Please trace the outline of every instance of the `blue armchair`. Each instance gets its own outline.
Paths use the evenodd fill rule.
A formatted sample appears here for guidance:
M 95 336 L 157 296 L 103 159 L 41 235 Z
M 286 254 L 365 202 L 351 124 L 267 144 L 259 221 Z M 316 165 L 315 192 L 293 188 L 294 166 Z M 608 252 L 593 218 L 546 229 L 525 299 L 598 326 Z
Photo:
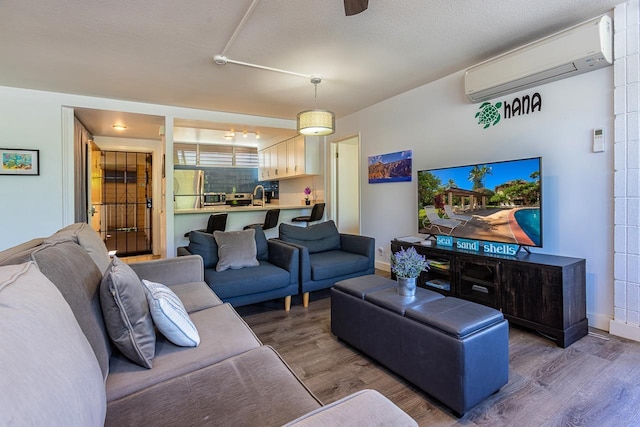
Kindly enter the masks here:
M 285 223 L 281 223 L 279 227 L 279 238 L 270 240 L 279 240 L 299 249 L 299 282 L 300 292 L 303 296 L 303 307 L 308 306 L 310 292 L 331 287 L 338 281 L 350 278 L 374 273 L 375 247 L 375 239 L 370 237 L 343 233 L 339 233 L 334 222 L 331 220 L 306 227 L 300 227 Z

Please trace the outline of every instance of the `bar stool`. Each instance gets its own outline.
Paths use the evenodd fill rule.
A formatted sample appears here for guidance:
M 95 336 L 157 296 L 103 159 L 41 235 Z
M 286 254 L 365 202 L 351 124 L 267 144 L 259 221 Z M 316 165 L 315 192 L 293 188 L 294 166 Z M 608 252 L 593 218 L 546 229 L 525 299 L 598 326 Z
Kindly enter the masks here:
M 261 226 L 263 230 L 274 228 L 278 224 L 280 209 L 271 209 L 266 212 L 265 219 L 263 224 L 258 223 L 245 226 L 244 229 L 247 229 L 256 226 Z
M 214 214 L 210 215 L 206 229 L 200 229 L 195 231 L 199 231 L 211 234 L 215 231 L 225 231 L 226 227 L 227 218 L 228 214 L 226 212 L 221 214 Z M 184 234 L 184 237 L 189 237 L 189 232 Z
M 318 203 L 313 206 L 310 216 L 301 216 L 292 218 L 291 222 L 305 222 L 307 223 L 320 220 L 324 216 L 325 203 Z

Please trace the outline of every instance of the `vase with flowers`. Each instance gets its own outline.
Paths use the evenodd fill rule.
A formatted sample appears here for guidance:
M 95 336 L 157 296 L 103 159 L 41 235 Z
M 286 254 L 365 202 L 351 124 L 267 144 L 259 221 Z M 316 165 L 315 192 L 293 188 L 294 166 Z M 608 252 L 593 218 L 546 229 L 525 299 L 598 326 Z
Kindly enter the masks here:
M 304 190 L 305 198 L 305 205 L 310 205 L 310 201 L 309 197 L 312 191 L 310 187 L 306 187 Z
M 417 253 L 414 247 L 410 246 L 407 250 L 402 247 L 400 251 L 391 254 L 391 270 L 397 277 L 398 288 L 397 289 L 400 296 L 415 296 L 416 286 L 416 280 L 422 271 L 429 271 L 429 265 L 424 256 Z

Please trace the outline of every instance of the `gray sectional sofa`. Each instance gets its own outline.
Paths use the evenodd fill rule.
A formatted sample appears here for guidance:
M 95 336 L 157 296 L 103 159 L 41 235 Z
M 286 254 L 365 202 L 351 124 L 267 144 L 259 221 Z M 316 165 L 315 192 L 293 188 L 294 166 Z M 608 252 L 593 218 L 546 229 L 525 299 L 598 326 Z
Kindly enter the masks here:
M 411 418 L 379 393 L 367 389 L 325 407 L 295 375 L 273 348 L 263 345 L 231 305 L 222 302 L 205 283 L 202 257 L 189 256 L 138 263 L 127 267 L 109 259 L 106 249 L 97 234 L 85 224 L 74 224 L 45 239 L 37 239 L 0 253 L 0 395 L 0 425 L 131 426 L 207 425 L 224 426 L 282 425 L 301 426 L 354 425 L 417 425 Z M 140 292 L 142 279 L 164 284 L 177 295 L 191 322 L 199 334 L 199 346 L 179 347 L 152 326 L 155 342 L 140 332 L 144 322 L 138 321 L 129 310 L 138 311 L 144 318 L 145 304 L 137 304 L 132 291 Z M 143 367 L 124 356 L 112 339 L 112 324 L 119 316 L 125 332 L 122 336 L 141 355 L 147 351 L 151 368 Z M 133 270 L 136 284 L 126 284 L 120 273 Z M 115 302 L 120 311 L 111 312 L 105 308 L 105 301 Z

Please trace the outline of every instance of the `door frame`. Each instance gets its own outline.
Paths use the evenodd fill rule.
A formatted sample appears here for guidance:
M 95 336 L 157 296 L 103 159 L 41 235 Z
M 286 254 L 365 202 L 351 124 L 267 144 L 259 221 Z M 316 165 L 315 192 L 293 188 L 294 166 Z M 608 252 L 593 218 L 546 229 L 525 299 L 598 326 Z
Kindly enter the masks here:
M 361 158 L 361 141 L 360 132 L 334 141 L 330 141 L 328 154 L 330 159 L 328 171 L 329 183 L 329 209 L 330 215 L 336 222 L 340 230 L 339 217 L 339 192 L 338 187 L 340 179 L 337 159 L 336 155 L 339 151 L 340 144 L 348 141 L 355 140 L 357 147 L 357 157 L 356 161 L 357 175 L 356 187 L 357 199 L 356 203 L 358 208 L 358 220 L 357 233 L 360 234 L 362 229 L 361 206 L 362 195 L 361 192 L 362 175 Z

